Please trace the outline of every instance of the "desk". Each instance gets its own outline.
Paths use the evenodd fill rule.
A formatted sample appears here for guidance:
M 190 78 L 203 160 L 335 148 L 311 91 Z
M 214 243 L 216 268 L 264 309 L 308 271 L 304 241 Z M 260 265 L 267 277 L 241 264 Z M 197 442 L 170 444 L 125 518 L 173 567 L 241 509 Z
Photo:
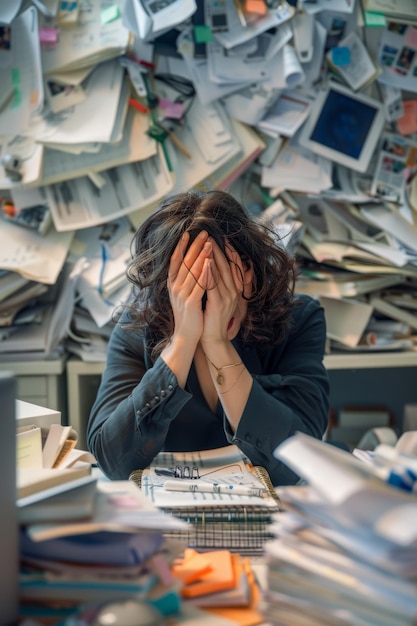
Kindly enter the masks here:
M 67 403 L 65 379 L 65 371 L 66 357 L 62 357 L 54 360 L 35 360 L 0 362 L 0 370 L 13 372 L 17 378 L 17 398 L 37 405 L 56 410 L 61 411 L 62 419 L 63 423 L 66 423 L 67 413 Z
M 67 409 L 68 413 L 68 424 L 72 426 L 78 434 L 79 448 L 83 449 L 87 449 L 86 440 L 86 430 L 88 417 L 100 383 L 101 375 L 104 369 L 104 362 L 85 362 L 76 358 L 70 358 L 67 362 L 66 368 L 68 405 Z

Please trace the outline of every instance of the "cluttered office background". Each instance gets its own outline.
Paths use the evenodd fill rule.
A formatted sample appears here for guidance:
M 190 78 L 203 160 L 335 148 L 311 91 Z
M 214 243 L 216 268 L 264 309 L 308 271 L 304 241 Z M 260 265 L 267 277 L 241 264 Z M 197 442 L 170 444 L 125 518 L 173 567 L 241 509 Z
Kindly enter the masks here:
M 25 1 L 7 0 L 0 6 L 0 203 L 0 364 L 13 369 L 24 363 L 22 380 L 35 375 L 39 363 L 81 363 L 98 376 L 105 357 L 114 308 L 130 296 L 125 274 L 133 231 L 167 194 L 193 187 L 225 189 L 235 194 L 259 220 L 268 220 L 283 244 L 297 256 L 299 271 L 296 289 L 320 299 L 327 317 L 329 362 L 334 368 L 334 388 L 345 393 L 330 418 L 335 437 L 355 444 L 363 429 L 377 425 L 416 427 L 416 394 L 404 372 L 416 366 L 417 296 L 417 5 L 411 0 L 299 0 L 295 2 L 260 0 L 135 0 Z M 356 383 L 346 386 L 345 368 L 356 370 L 367 400 L 354 404 Z M 387 367 L 392 386 L 378 382 Z M 389 407 L 384 392 L 394 397 Z

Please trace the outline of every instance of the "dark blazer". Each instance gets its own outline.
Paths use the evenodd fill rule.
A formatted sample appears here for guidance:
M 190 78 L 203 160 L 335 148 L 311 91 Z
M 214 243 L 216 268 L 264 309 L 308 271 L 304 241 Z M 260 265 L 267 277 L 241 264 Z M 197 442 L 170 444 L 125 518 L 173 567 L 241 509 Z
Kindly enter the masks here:
M 232 432 L 219 401 L 215 414 L 210 410 L 201 391 L 194 366 L 191 367 L 185 390 L 180 388 L 174 374 L 159 356 L 154 363 L 146 349 L 143 332 L 121 328 L 123 319 L 115 326 L 109 343 L 106 365 L 96 399 L 90 414 L 87 430 L 88 445 L 103 472 L 111 479 L 127 479 L 132 471 L 147 467 L 159 451 L 192 451 L 221 447 L 233 443 L 243 451 L 254 465 L 261 465 L 267 469 L 274 485 L 290 484 L 298 481 L 296 475 L 274 457 L 274 450 L 282 441 L 299 431 L 321 439 L 327 425 L 329 404 L 329 386 L 328 375 L 323 364 L 326 329 L 323 309 L 316 300 L 304 295 L 297 297 L 298 305 L 293 308 L 292 323 L 283 341 L 278 346 L 262 347 L 255 343 L 244 343 L 239 336 L 232 342 L 254 380 L 253 385 L 236 433 Z

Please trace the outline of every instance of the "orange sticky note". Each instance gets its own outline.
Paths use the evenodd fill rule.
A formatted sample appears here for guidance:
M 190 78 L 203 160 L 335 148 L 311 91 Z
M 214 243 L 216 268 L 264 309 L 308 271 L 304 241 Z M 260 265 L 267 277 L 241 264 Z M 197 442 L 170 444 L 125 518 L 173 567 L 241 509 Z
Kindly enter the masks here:
M 211 569 L 206 573 L 201 574 L 199 579 L 184 587 L 181 591 L 181 595 L 185 598 L 194 598 L 198 596 L 234 588 L 236 584 L 236 578 L 232 555 L 228 550 L 219 550 L 206 553 L 204 555 L 211 565 Z
M 245 4 L 245 8 L 246 12 L 250 13 L 254 13 L 260 15 L 266 15 L 267 13 L 267 9 L 266 2 L 263 0 L 246 0 Z
M 201 578 L 201 576 L 209 572 L 212 568 L 210 560 L 203 555 L 192 549 L 186 549 L 184 552 L 184 557 L 175 561 L 171 569 L 171 572 L 174 577 L 180 580 L 186 585 L 191 583 Z
M 255 609 L 251 607 L 236 608 L 234 607 L 224 607 L 220 608 L 204 608 L 204 610 L 220 617 L 222 617 L 236 623 L 240 626 L 254 626 L 265 623 L 265 618 Z

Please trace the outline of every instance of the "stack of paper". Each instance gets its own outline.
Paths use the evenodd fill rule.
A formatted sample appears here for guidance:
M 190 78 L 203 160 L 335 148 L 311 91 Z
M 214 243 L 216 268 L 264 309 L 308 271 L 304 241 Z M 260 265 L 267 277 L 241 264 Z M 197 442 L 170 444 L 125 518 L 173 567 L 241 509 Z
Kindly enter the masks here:
M 122 7 L 122 0 L 114 0 L 113 5 L 113 11 L 105 15 L 104 11 L 108 7 L 108 3 L 96 0 L 85 4 L 81 2 L 75 26 L 60 29 L 59 38 L 59 45 L 43 46 L 42 51 L 43 72 L 55 75 L 59 72 L 69 72 L 75 69 L 94 66 L 95 64 L 123 53 L 127 48 L 129 41 L 129 32 L 120 19 L 120 11 Z
M 286 511 L 275 518 L 274 530 L 278 538 L 267 545 L 266 549 L 269 566 L 266 618 L 273 624 L 303 624 L 308 614 L 308 625 L 347 626 L 353 624 L 378 624 L 378 626 L 407 625 L 414 623 L 417 615 L 417 596 L 415 588 L 417 537 L 414 521 L 417 510 L 417 500 L 414 494 L 386 483 L 387 474 L 335 447 L 302 434 L 297 434 L 279 446 L 275 452 L 276 456 L 307 481 L 307 485 L 278 489 Z
M 190 188 L 240 190 L 239 199 L 258 214 L 266 213 L 275 199 L 297 212 L 274 226 L 277 238 L 296 256 L 302 271 L 314 261 L 316 276 L 301 271 L 296 290 L 345 302 L 359 297 L 377 316 L 402 321 L 402 310 L 385 306 L 393 292 L 413 286 L 417 276 L 416 224 L 417 108 L 417 46 L 415 40 L 415 9 L 412 0 L 319 0 L 294 2 L 175 0 L 166 4 L 116 0 L 8 2 L 0 2 L 0 205 L 0 269 L 15 273 L 30 282 L 18 289 L 0 279 L 0 353 L 18 355 L 24 337 L 32 354 L 56 353 L 57 342 L 48 340 L 46 328 L 56 315 L 43 309 L 45 287 L 58 283 L 75 233 L 125 217 L 136 229 L 167 195 Z M 87 258 L 89 266 L 74 293 L 100 329 L 108 323 L 115 307 L 129 299 L 130 291 L 122 273 L 117 276 L 119 289 L 96 283 L 102 260 Z M 68 349 L 86 359 L 104 358 L 106 339 L 96 335 L 83 351 L 74 328 L 69 328 Z M 356 347 L 328 336 L 348 350 Z M 410 322 L 414 342 L 417 330 Z M 331 279 L 322 277 L 334 269 Z M 74 307 L 67 299 L 67 311 Z
M 171 529 L 181 529 L 184 523 L 156 510 L 134 483 L 127 481 L 114 481 L 110 482 L 98 480 L 93 497 L 94 504 L 92 512 L 80 518 L 68 519 L 53 523 L 33 523 L 21 528 L 20 545 L 22 568 L 19 589 L 21 602 L 25 607 L 25 615 L 33 617 L 39 614 L 39 607 L 47 614 L 55 607 L 54 618 L 65 616 L 59 612 L 59 607 L 75 611 L 85 602 L 108 602 L 112 600 L 141 598 L 159 609 L 164 616 L 176 612 L 180 609 L 179 585 L 169 572 L 170 562 L 179 555 L 178 548 L 171 546 L 164 540 L 163 531 Z M 74 507 L 79 508 L 78 502 L 73 500 Z

